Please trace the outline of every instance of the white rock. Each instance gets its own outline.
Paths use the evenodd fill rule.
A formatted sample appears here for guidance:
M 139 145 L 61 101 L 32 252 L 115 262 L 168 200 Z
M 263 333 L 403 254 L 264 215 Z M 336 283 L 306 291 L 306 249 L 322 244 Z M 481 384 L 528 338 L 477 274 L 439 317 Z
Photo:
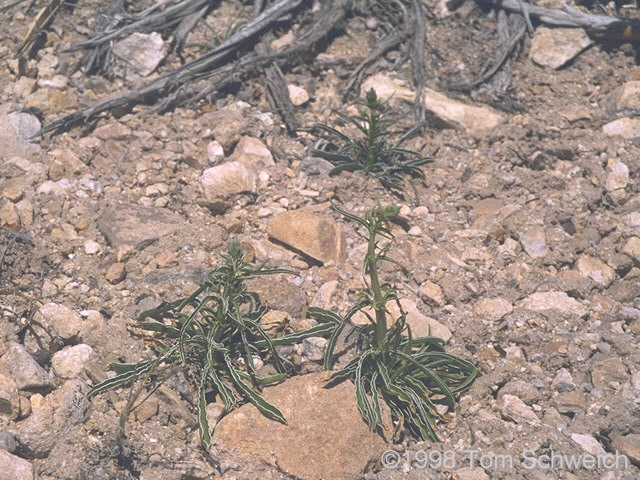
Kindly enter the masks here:
M 533 227 L 524 232 L 519 234 L 519 240 L 525 252 L 532 258 L 540 258 L 545 256 L 548 252 L 546 241 L 545 232 L 542 227 Z
M 608 287 L 615 279 L 616 275 L 614 270 L 606 264 L 597 258 L 591 257 L 587 255 L 583 255 L 578 258 L 576 266 L 581 276 L 591 278 L 596 283 L 601 286 Z
M 207 157 L 210 164 L 220 163 L 224 159 L 224 150 L 222 146 L 219 142 L 214 140 L 208 143 L 207 148 Z
M 539 419 L 533 410 L 528 406 L 518 397 L 514 395 L 504 394 L 501 399 L 502 406 L 501 411 L 503 417 L 520 424 L 535 424 L 539 423 Z
M 78 336 L 84 326 L 84 321 L 80 315 L 70 308 L 60 304 L 54 303 L 48 303 L 40 307 L 36 318 L 40 321 L 54 329 L 61 338 L 68 339 Z
M 87 240 L 84 244 L 84 249 L 86 253 L 90 255 L 94 255 L 99 253 L 103 250 L 102 249 L 101 245 L 97 242 L 93 240 Z
M 116 67 L 116 73 L 124 78 L 129 78 L 137 76 L 145 77 L 151 74 L 165 57 L 167 52 L 166 47 L 160 34 L 153 32 L 149 34 L 135 32 L 128 37 L 116 43 L 113 48 L 114 55 L 124 60 L 123 65 Z
M 55 353 L 51 360 L 53 369 L 56 375 L 61 378 L 66 379 L 76 378 L 81 376 L 87 363 L 95 357 L 93 350 L 89 345 L 83 344 L 67 347 Z
M 640 119 L 624 117 L 626 118 L 620 118 L 603 125 L 602 130 L 605 135 L 610 136 L 619 136 L 628 139 L 632 139 L 640 137 Z
M 586 434 L 580 434 L 574 433 L 570 435 L 572 440 L 583 448 L 583 450 L 592 455 L 599 456 L 607 454 L 603 447 L 592 435 Z
M 234 161 L 222 164 L 205 170 L 202 174 L 200 181 L 205 198 L 210 201 L 245 192 L 254 192 L 256 189 L 256 175 L 239 162 Z
M 518 305 L 522 307 L 531 310 L 541 312 L 552 310 L 556 310 L 564 312 L 568 312 L 581 316 L 588 314 L 588 309 L 572 298 L 568 296 L 565 292 L 555 291 L 548 292 L 537 292 L 528 297 Z

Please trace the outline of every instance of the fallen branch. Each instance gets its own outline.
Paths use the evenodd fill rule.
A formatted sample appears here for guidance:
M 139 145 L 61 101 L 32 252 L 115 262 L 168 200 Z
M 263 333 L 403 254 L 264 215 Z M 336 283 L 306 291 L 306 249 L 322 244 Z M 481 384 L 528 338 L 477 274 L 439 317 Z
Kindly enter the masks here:
M 521 0 L 482 0 L 487 3 L 514 13 L 527 14 L 536 18 L 541 22 L 550 25 L 560 27 L 579 27 L 598 34 L 604 38 L 632 41 L 640 41 L 640 20 L 634 19 L 624 19 L 613 17 L 586 13 L 565 5 L 563 9 L 550 9 L 529 4 Z

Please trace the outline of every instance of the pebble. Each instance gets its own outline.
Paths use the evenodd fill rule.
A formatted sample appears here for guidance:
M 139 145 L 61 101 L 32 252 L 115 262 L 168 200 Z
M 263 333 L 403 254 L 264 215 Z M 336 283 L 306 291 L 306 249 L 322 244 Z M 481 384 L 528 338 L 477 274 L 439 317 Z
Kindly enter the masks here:
M 514 395 L 504 394 L 501 399 L 501 410 L 502 416 L 506 419 L 511 420 L 517 423 L 535 424 L 539 423 L 538 417 L 532 409 L 524 403 L 521 399 Z
M 424 298 L 426 302 L 441 307 L 445 305 L 445 299 L 443 291 L 441 287 L 435 283 L 430 281 L 427 281 L 420 286 L 419 294 Z
M 214 140 L 214 141 L 208 143 L 207 148 L 207 159 L 210 164 L 214 164 L 219 163 L 223 161 L 225 156 L 223 147 L 218 141 Z
M 256 138 L 247 136 L 242 136 L 238 142 L 234 150 L 232 155 L 229 156 L 229 161 L 236 161 L 242 164 L 249 169 L 256 170 L 269 166 L 274 166 L 275 164 L 272 153 L 262 141 Z
M 547 255 L 548 251 L 546 240 L 545 232 L 542 227 L 534 227 L 518 235 L 523 249 L 532 259 L 541 258 Z
M 299 106 L 303 105 L 309 101 L 309 95 L 305 89 L 296 85 L 290 84 L 287 86 L 289 95 L 291 101 L 294 106 Z
M 568 296 L 565 292 L 553 291 L 547 292 L 540 292 L 532 294 L 520 303 L 520 306 L 530 310 L 542 312 L 552 310 L 556 310 L 581 316 L 588 314 L 588 309 L 582 305 L 576 300 Z
M 132 80 L 138 77 L 145 77 L 151 74 L 164 59 L 167 53 L 167 49 L 161 36 L 158 32 L 145 33 L 135 32 L 122 40 L 116 42 L 113 46 L 113 52 L 116 58 L 126 59 L 126 64 L 120 66 L 116 60 L 114 70 L 118 76 Z
M 552 387 L 557 391 L 562 393 L 571 391 L 575 389 L 575 385 L 572 377 L 569 371 L 565 368 L 561 368 L 556 374 L 555 378 L 552 382 Z
M 97 242 L 93 240 L 86 240 L 84 243 L 84 249 L 86 253 L 90 255 L 94 255 L 99 254 L 102 250 L 102 249 L 101 245 Z

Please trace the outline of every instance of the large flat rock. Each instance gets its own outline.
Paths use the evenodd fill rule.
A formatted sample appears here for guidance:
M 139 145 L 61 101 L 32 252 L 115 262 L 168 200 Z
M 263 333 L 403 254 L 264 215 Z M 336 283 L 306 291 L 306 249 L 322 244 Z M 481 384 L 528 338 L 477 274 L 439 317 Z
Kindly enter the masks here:
M 186 220 L 176 213 L 164 208 L 146 207 L 132 204 L 128 205 L 120 205 L 108 208 L 100 217 L 98 221 L 98 228 L 112 246 L 116 247 L 124 244 L 135 245 L 168 235 L 185 226 Z
M 217 445 L 242 455 L 248 455 L 280 468 L 284 472 L 302 479 L 319 479 L 344 480 L 359 477 L 369 461 L 376 458 L 384 451 L 386 442 L 379 434 L 371 432 L 361 417 L 356 405 L 354 385 L 348 380 L 330 388 L 325 388 L 329 371 L 302 376 L 294 377 L 279 385 L 265 389 L 263 397 L 279 408 L 287 420 L 287 425 L 267 419 L 253 405 L 245 405 L 222 419 L 215 429 L 213 440 L 215 449 Z M 384 418 L 389 418 L 387 410 Z M 389 422 L 387 431 L 391 431 Z

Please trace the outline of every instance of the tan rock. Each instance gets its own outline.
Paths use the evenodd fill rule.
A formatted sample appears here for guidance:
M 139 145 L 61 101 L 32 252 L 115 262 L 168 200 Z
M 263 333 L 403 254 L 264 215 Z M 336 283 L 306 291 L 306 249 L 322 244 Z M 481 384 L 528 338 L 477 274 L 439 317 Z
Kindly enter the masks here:
M 290 84 L 287 86 L 289 95 L 291 101 L 294 106 L 300 106 L 304 104 L 309 101 L 309 95 L 305 89 L 296 85 Z
M 322 263 L 332 262 L 343 262 L 346 258 L 346 242 L 344 232 L 332 218 L 316 213 L 317 208 L 305 208 L 283 213 L 273 218 L 268 224 L 267 233 L 273 238 L 305 254 Z
M 530 53 L 530 57 L 532 61 L 539 65 L 555 69 L 559 69 L 593 43 L 592 41 L 583 29 L 567 28 L 554 28 L 538 27 L 535 32 L 532 41 Z
M 115 284 L 119 283 L 126 277 L 126 273 L 125 264 L 120 262 L 116 262 L 110 266 L 105 275 L 105 277 L 110 283 Z
M 7 201 L 6 200 L 0 209 L 0 228 L 7 230 L 19 231 L 22 225 L 18 209 L 16 207 L 14 204 Z
M 627 110 L 630 111 L 636 111 L 640 109 L 640 81 L 629 81 L 614 90 L 605 97 L 602 102 L 602 106 L 608 115 L 612 115 L 618 112 Z
M 578 258 L 576 266 L 581 276 L 591 278 L 596 283 L 601 286 L 607 287 L 612 283 L 616 276 L 615 271 L 605 263 L 599 259 L 587 255 L 583 255 Z
M 628 139 L 634 139 L 640 137 L 640 119 L 626 117 L 611 121 L 604 125 L 602 128 L 603 133 L 608 136 L 619 136 Z
M 424 298 L 425 298 L 426 302 L 441 307 L 445 305 L 445 300 L 442 288 L 438 285 L 430 281 L 427 281 L 420 286 L 419 294 Z
M 555 291 L 538 292 L 531 295 L 522 301 L 519 306 L 530 310 L 542 312 L 552 310 L 556 310 L 568 313 L 572 313 L 582 317 L 588 313 L 588 309 L 581 304 L 576 300 L 568 296 L 565 292 Z
M 205 170 L 202 174 L 200 181 L 203 193 L 207 201 L 211 202 L 227 198 L 233 195 L 245 192 L 252 192 L 256 190 L 256 178 L 255 174 L 241 163 L 236 161 L 231 161 Z
M 631 257 L 635 262 L 640 264 L 640 238 L 636 237 L 630 237 L 624 246 L 622 252 Z
M 256 138 L 247 136 L 243 136 L 238 142 L 232 155 L 230 155 L 229 160 L 239 162 L 251 170 L 258 169 L 268 166 L 275 165 L 273 157 L 270 150 L 265 146 L 263 142 Z
M 631 433 L 626 435 L 617 437 L 613 440 L 612 445 L 620 453 L 629 457 L 629 460 L 637 465 L 640 465 L 640 434 L 635 433 Z
M 512 303 L 503 298 L 498 297 L 496 298 L 482 298 L 474 307 L 474 311 L 477 315 L 486 317 L 492 320 L 496 321 L 500 319 L 511 312 L 513 309 Z
M 356 406 L 354 385 L 349 380 L 329 388 L 325 388 L 329 373 L 323 372 L 314 374 L 294 377 L 279 385 L 266 388 L 263 393 L 265 399 L 279 408 L 287 420 L 287 425 L 267 419 L 253 405 L 246 405 L 234 411 L 220 421 L 214 432 L 213 442 L 227 448 L 243 454 L 255 457 L 271 465 L 276 465 L 287 474 L 306 479 L 320 479 L 345 480 L 360 476 L 367 463 L 377 458 L 385 448 L 386 441 L 376 433 L 369 431 Z M 386 431 L 391 431 L 387 410 L 383 409 Z

